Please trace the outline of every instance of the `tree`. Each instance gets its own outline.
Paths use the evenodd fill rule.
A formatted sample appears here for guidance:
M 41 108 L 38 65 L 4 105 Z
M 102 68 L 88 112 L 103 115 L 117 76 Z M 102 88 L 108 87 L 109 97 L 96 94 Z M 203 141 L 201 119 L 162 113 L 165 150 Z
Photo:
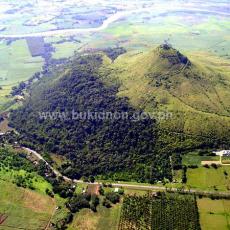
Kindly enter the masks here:
M 90 183 L 94 183 L 95 181 L 95 180 L 94 176 L 90 175 L 89 177 L 89 181 Z
M 110 202 L 105 198 L 104 199 L 102 203 L 102 205 L 106 207 L 106 208 L 110 208 L 111 206 Z
M 89 202 L 84 195 L 80 194 L 78 194 L 74 195 L 72 198 L 71 197 L 67 203 L 67 207 L 71 210 L 70 211 L 74 213 L 78 211 L 83 208 L 90 208 L 90 204 Z
M 187 181 L 187 174 L 186 176 L 187 170 L 187 166 L 184 166 L 183 169 L 182 179 L 182 183 L 184 183 L 184 185 Z
M 91 197 L 91 203 L 90 207 L 92 211 L 96 212 L 97 211 L 96 208 L 99 204 L 100 202 L 99 198 L 97 197 L 99 196 L 93 195 Z
M 119 194 L 118 194 L 114 192 L 110 192 L 106 194 L 106 199 L 113 203 L 114 204 L 118 203 L 119 201 L 120 203 L 120 198 Z
M 83 182 L 89 182 L 89 181 L 88 177 L 84 176 L 82 178 Z

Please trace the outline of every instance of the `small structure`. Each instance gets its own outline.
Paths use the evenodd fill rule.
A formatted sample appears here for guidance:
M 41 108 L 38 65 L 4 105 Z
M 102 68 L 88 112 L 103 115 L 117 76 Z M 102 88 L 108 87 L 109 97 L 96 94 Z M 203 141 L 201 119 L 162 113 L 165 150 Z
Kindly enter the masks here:
M 230 150 L 222 150 L 220 151 L 216 151 L 212 152 L 214 153 L 218 156 L 230 156 Z
M 114 192 L 118 193 L 119 192 L 119 188 L 116 187 L 114 190 Z

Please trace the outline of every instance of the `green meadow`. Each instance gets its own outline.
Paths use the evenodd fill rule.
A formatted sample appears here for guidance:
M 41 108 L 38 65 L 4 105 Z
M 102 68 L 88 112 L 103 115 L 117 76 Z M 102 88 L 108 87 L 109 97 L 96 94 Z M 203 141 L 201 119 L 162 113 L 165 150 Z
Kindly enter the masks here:
M 80 43 L 70 42 L 63 42 L 65 43 L 57 44 L 53 44 L 54 49 L 55 47 L 55 51 L 52 55 L 52 58 L 55 59 L 68 58 L 74 55 L 74 53 L 78 51 L 78 49 L 80 49 L 82 45 Z
M 203 198 L 201 199 L 197 199 L 197 203 L 199 211 L 200 217 L 200 222 L 202 230 L 229 230 L 230 228 L 230 201 L 228 200 L 212 200 L 208 198 Z
M 191 188 L 195 188 L 201 190 L 208 190 L 225 191 L 229 191 L 230 189 L 230 167 L 228 166 L 223 166 L 219 167 L 216 169 L 210 166 L 210 168 L 202 167 L 201 167 L 194 169 L 188 169 L 187 172 L 187 185 L 191 187 Z
M 194 165 L 201 166 L 201 161 L 219 161 L 220 159 L 220 157 L 218 156 L 201 156 L 196 152 L 190 152 L 192 153 L 188 153 L 184 155 L 183 154 L 182 161 L 183 165 L 189 166 L 190 165 Z

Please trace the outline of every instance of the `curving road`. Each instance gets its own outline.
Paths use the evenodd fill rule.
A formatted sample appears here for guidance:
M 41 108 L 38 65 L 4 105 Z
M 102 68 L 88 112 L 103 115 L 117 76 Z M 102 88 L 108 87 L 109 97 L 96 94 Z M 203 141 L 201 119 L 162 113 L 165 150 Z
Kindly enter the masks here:
M 178 188 L 169 188 L 162 186 L 148 185 L 144 185 L 120 183 L 112 183 L 110 184 L 114 187 L 119 187 L 136 189 L 143 190 L 143 189 L 148 190 L 160 190 L 164 191 L 171 190 L 169 191 L 177 192 L 178 190 Z M 92 183 L 88 183 L 84 182 L 81 180 L 73 180 L 65 176 L 64 176 L 58 171 L 53 168 L 39 153 L 29 148 L 23 147 L 21 148 L 23 149 L 27 152 L 34 155 L 37 159 L 42 160 L 47 164 L 57 177 L 58 176 L 62 176 L 65 181 L 77 183 L 92 184 Z M 230 192 L 210 191 L 206 191 L 194 189 L 184 189 L 183 192 L 186 193 L 191 193 L 211 195 L 219 195 L 226 196 L 230 197 Z M 96 182 L 93 184 L 98 185 L 96 184 L 100 185 L 103 183 L 97 182 Z
M 230 13 L 226 12 L 213 11 L 201 9 L 193 8 L 179 8 L 175 7 L 172 9 L 162 10 L 154 6 L 155 7 L 143 8 L 136 10 L 134 10 L 118 12 L 105 20 L 100 27 L 85 28 L 65 29 L 40 32 L 33 33 L 19 34 L 0 35 L 0 38 L 17 38 L 38 37 L 42 37 L 63 36 L 70 36 L 79 33 L 81 33 L 98 32 L 106 29 L 111 24 L 128 15 L 135 13 L 146 12 L 150 12 L 148 13 L 153 14 L 156 16 L 167 13 L 179 12 L 183 12 L 209 14 L 214 14 L 222 16 L 230 17 Z M 159 11 L 159 13 L 155 13 L 153 12 Z

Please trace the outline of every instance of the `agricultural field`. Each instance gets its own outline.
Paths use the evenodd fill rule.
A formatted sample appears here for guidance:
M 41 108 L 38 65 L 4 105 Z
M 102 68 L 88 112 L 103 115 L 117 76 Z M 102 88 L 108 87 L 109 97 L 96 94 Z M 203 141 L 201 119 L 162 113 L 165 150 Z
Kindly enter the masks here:
M 188 195 L 168 194 L 162 193 L 157 196 L 150 195 L 140 196 L 125 196 L 122 207 L 121 212 L 121 216 L 119 226 L 119 230 L 146 229 L 167 229 L 170 225 L 170 229 L 176 229 L 180 230 L 192 229 L 196 230 L 200 229 L 199 220 L 199 216 L 197 207 L 196 202 L 196 197 Z
M 200 217 L 200 222 L 202 230 L 228 230 L 230 227 L 230 200 L 212 200 L 208 198 L 204 198 L 200 199 L 197 199 L 197 203 L 199 211 Z
M 12 86 L 22 81 L 26 80 L 36 72 L 40 70 L 43 64 L 43 59 L 40 57 L 31 57 L 31 55 L 27 45 L 26 40 L 22 39 L 23 40 L 19 40 L 12 42 L 13 43 L 7 45 L 5 41 L 1 41 L 0 46 L 1 55 L 0 58 L 1 75 L 0 86 L 5 86 L 9 85 Z
M 10 44 L 7 44 L 5 40 L 0 41 L 0 71 L 0 111 L 3 111 L 9 108 L 13 105 L 13 98 L 6 95 L 10 94 L 12 87 L 17 85 L 19 82 L 28 80 L 32 75 L 38 71 L 40 71 L 43 65 L 43 59 L 40 57 L 31 57 L 31 55 L 27 45 L 26 40 L 22 39 L 23 40 L 18 40 L 14 41 Z

